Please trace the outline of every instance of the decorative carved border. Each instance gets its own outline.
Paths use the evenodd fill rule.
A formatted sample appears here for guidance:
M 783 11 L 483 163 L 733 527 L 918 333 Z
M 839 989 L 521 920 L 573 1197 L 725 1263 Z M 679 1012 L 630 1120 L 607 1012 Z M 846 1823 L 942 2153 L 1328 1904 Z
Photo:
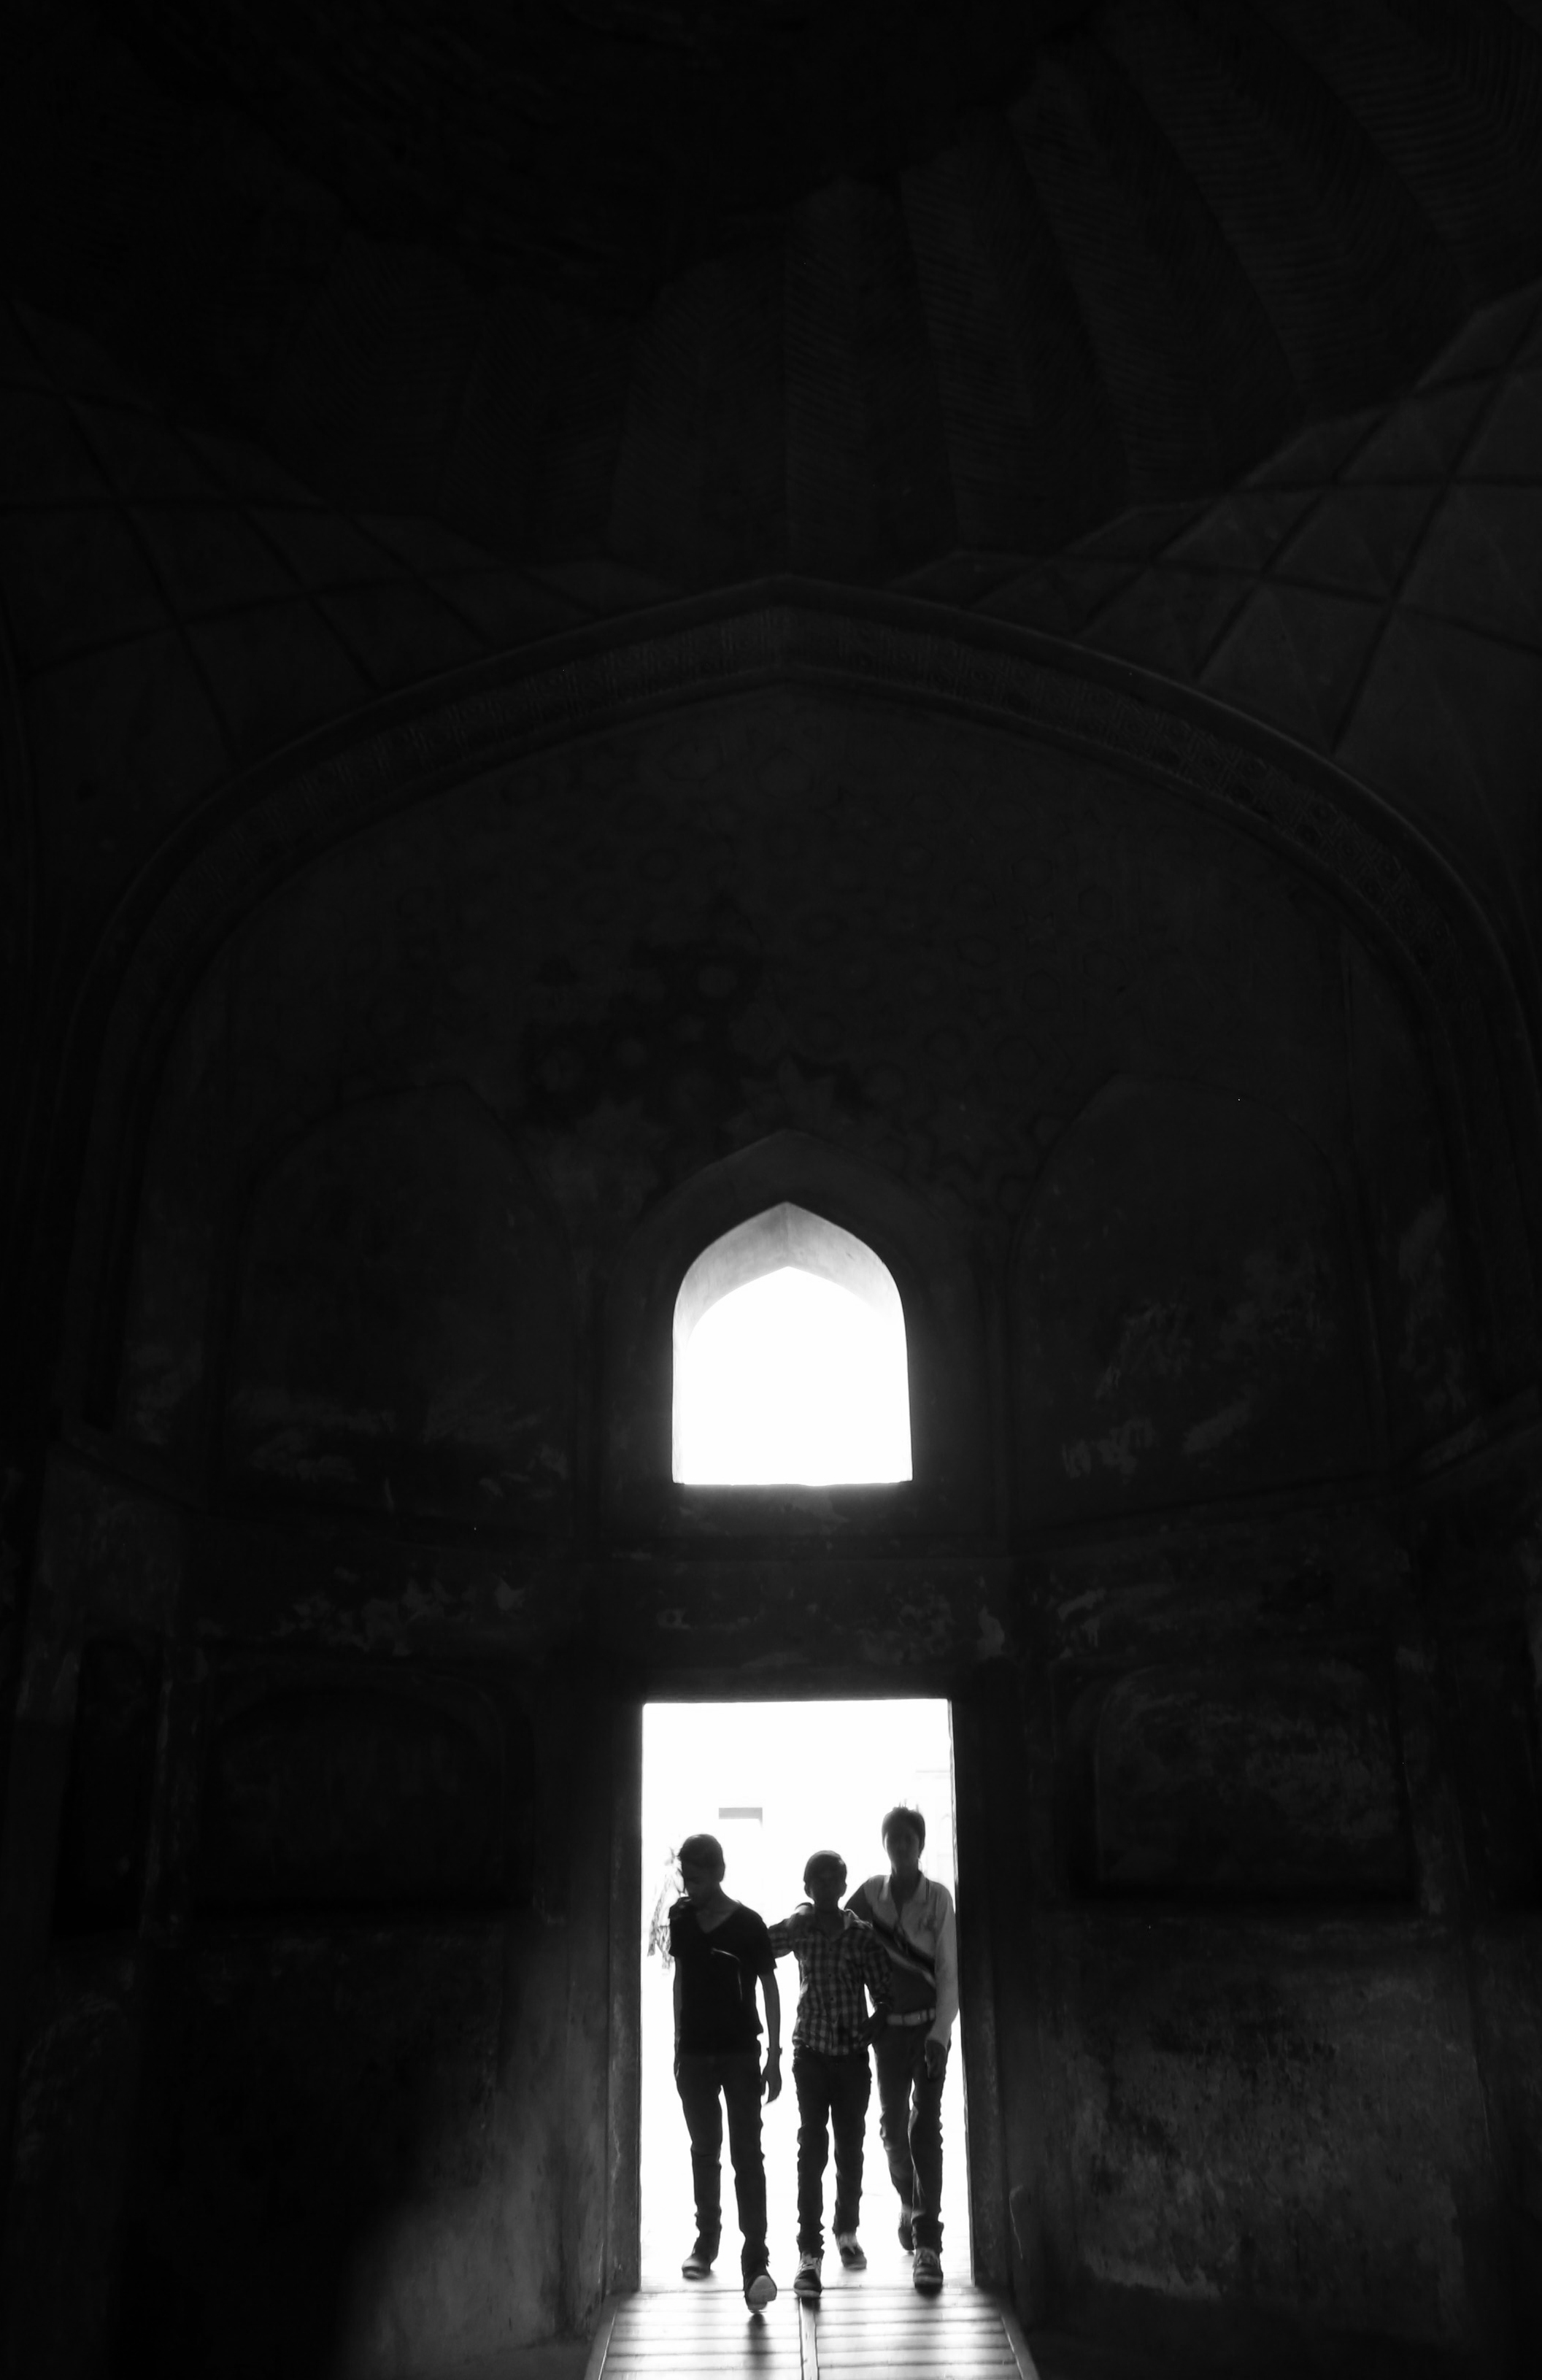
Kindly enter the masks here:
M 338 840 L 517 757 L 657 712 L 782 681 L 921 707 L 1082 752 L 1262 835 L 1357 915 L 1399 969 L 1445 1059 L 1443 1088 L 1468 1159 L 1467 1199 L 1487 1294 L 1496 1386 L 1528 1378 L 1534 1356 L 1532 1258 L 1521 1192 L 1540 1181 L 1536 1075 L 1518 994 L 1481 912 L 1444 862 L 1377 797 L 1317 757 L 1204 697 L 1049 637 L 965 618 L 933 604 L 777 582 L 539 644 L 384 704 L 234 783 L 190 823 L 111 926 L 93 962 L 94 1013 L 106 1018 L 74 1257 L 66 1341 L 77 1403 L 90 1320 L 123 1258 L 124 1215 L 142 1124 L 177 1014 L 217 948 L 256 902 Z M 1507 1062 L 1510 1098 L 1494 1041 L 1498 1027 Z

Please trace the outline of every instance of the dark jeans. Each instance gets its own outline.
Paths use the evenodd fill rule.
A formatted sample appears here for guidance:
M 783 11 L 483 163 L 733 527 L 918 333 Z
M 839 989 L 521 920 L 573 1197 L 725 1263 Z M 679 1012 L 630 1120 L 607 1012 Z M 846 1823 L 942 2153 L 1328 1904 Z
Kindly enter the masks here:
M 702 2248 L 715 2256 L 722 2239 L 721 2156 L 722 2132 L 722 2101 L 726 2105 L 730 2155 L 734 2171 L 739 2226 L 743 2238 L 741 2263 L 746 2281 L 768 2268 L 766 2190 L 761 2139 L 760 2062 L 756 2050 L 739 2053 L 678 2054 L 674 2068 L 689 2136 L 698 2234 Z
M 928 2028 L 889 2025 L 876 2046 L 881 2130 L 891 2176 L 902 2204 L 913 2211 L 913 2244 L 941 2250 L 941 2204 L 942 2169 L 941 2109 L 945 2070 L 934 2082 L 927 2075 L 925 2051 Z
M 872 2082 L 867 2047 L 844 2056 L 823 2056 L 801 2047 L 795 2049 L 793 2072 L 799 2113 L 797 2154 L 798 2249 L 801 2252 L 823 2252 L 823 2181 L 829 2152 L 828 2126 L 833 2131 L 836 2181 L 835 2234 L 856 2231 L 859 2218 L 866 2118 Z

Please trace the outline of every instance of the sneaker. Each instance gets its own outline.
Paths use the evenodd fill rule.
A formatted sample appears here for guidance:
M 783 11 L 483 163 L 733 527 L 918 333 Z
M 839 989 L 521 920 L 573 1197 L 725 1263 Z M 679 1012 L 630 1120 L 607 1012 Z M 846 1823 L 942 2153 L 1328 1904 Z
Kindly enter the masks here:
M 795 2293 L 802 2299 L 818 2299 L 821 2294 L 820 2268 L 822 2260 L 820 2254 L 811 2252 L 803 2252 L 800 2255 L 798 2269 L 793 2284 Z
M 914 2284 L 918 2292 L 934 2293 L 941 2289 L 944 2281 L 938 2251 L 925 2246 L 915 2249 Z
M 855 2231 L 836 2235 L 836 2243 L 843 2266 L 848 2270 L 858 2271 L 866 2269 L 868 2261 Z
M 777 2286 L 768 2271 L 763 2271 L 746 2280 L 744 2292 L 746 2302 L 754 2311 L 761 2311 L 774 2300 L 777 2294 Z
M 698 2238 L 682 2265 L 683 2277 L 692 2280 L 705 2279 L 710 2276 L 717 2251 L 709 2247 Z
M 907 2253 L 912 2252 L 914 2247 L 913 2229 L 913 2214 L 911 2209 L 905 2208 L 901 2211 L 898 2222 L 898 2236 L 901 2246 Z

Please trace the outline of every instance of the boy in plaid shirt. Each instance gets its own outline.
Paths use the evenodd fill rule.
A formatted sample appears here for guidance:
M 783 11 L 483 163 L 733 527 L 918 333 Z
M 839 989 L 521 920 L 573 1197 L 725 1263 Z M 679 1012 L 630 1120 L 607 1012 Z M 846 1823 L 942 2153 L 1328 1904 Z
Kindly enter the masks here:
M 828 2127 L 833 2131 L 836 2177 L 835 2236 L 843 2264 L 853 2270 L 865 2268 L 866 2258 L 856 2238 L 860 2204 L 865 2126 L 871 2084 L 868 2046 L 883 2034 L 892 1994 L 892 1965 L 872 1930 L 839 1906 L 847 1880 L 844 1862 L 833 1852 L 819 1852 L 807 1864 L 803 1880 L 810 1900 L 768 1931 L 774 1954 L 796 1956 L 802 1986 L 793 2034 L 793 2071 L 799 2112 L 797 2168 L 799 2268 L 793 2286 L 799 2297 L 819 2297 L 823 2242 L 823 2180 L 829 2151 Z M 870 1992 L 875 2012 L 869 2019 L 866 1996 Z

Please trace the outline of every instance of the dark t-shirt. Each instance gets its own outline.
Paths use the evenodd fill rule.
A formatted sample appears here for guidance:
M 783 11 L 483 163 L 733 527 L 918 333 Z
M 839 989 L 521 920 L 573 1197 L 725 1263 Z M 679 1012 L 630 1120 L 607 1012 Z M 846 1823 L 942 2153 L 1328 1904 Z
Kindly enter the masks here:
M 741 1904 L 710 1932 L 704 1932 L 688 1900 L 681 1898 L 669 1912 L 670 1949 L 681 1977 L 680 2050 L 688 2055 L 755 2051 L 761 2030 L 756 2009 L 755 1978 L 773 1974 L 775 1962 L 766 1925 L 759 1914 Z

